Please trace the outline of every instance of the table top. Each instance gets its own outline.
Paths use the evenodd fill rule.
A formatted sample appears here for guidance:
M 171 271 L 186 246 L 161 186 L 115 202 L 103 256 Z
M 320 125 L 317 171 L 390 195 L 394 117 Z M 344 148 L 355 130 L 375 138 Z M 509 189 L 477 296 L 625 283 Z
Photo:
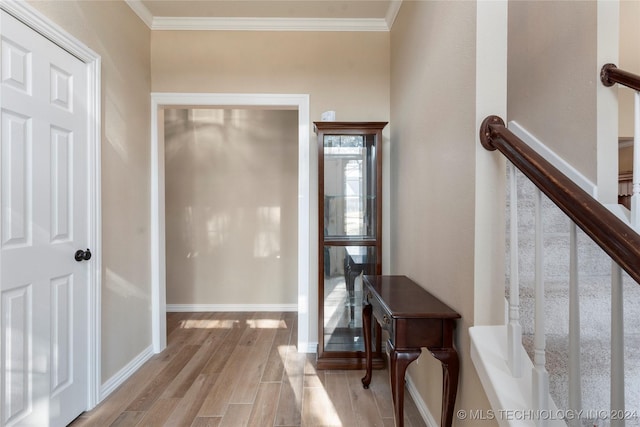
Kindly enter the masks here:
M 375 275 L 365 275 L 363 281 L 364 285 L 378 295 L 381 303 L 385 306 L 386 311 L 394 318 L 423 318 L 456 319 L 461 317 L 456 311 L 452 309 L 412 280 L 405 276 Z

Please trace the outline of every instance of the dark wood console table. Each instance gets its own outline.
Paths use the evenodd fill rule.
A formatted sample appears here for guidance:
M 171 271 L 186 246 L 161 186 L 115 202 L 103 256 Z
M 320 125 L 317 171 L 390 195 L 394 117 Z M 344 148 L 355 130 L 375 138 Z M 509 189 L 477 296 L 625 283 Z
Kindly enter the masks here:
M 363 280 L 364 290 L 363 324 L 366 359 L 366 375 L 362 379 L 363 386 L 368 389 L 372 374 L 371 325 L 372 314 L 383 329 L 389 333 L 388 347 L 390 354 L 390 375 L 395 417 L 397 427 L 404 427 L 403 410 L 405 379 L 405 373 L 408 365 L 420 355 L 422 347 L 426 347 L 436 359 L 441 361 L 443 372 L 443 388 L 441 426 L 450 427 L 452 423 L 459 373 L 459 358 L 453 342 L 456 319 L 460 318 L 459 314 L 436 298 L 420 286 L 405 276 L 372 276 L 366 275 Z

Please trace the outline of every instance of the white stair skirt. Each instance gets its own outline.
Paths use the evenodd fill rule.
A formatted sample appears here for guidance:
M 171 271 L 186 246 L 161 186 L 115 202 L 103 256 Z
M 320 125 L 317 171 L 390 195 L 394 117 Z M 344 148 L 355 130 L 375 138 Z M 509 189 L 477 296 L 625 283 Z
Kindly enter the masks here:
M 543 411 L 538 411 L 534 409 L 532 386 L 533 381 L 532 374 L 534 367 L 523 347 L 520 352 L 523 370 L 521 378 L 513 377 L 507 364 L 507 326 L 476 326 L 469 328 L 471 343 L 471 357 L 492 407 L 492 414 L 500 426 L 535 426 L 538 419 L 545 418 L 548 426 L 553 427 L 567 425 L 563 419 L 568 411 L 559 411 L 550 395 L 548 399 L 550 409 Z

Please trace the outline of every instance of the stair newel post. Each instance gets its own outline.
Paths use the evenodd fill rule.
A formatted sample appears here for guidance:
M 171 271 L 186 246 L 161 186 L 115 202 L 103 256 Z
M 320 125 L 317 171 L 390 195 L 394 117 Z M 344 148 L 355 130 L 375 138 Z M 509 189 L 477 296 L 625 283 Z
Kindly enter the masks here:
M 545 298 L 544 293 L 543 254 L 543 248 L 544 242 L 543 235 L 542 212 L 542 194 L 540 190 L 536 188 L 535 193 L 535 310 L 534 333 L 534 363 L 532 375 L 532 384 L 533 404 L 535 409 L 541 411 L 545 411 L 549 410 L 549 386 L 548 373 L 545 366 L 546 362 L 546 347 L 544 313 Z M 537 417 L 536 422 L 536 426 L 546 426 L 547 422 L 546 417 Z
M 516 167 L 511 163 L 509 168 L 510 186 L 510 264 L 509 318 L 508 327 L 508 365 L 511 371 L 512 376 L 518 378 L 522 376 L 522 357 L 521 353 L 522 345 L 522 330 L 520 320 L 519 273 L 518 265 L 519 257 L 518 250 L 519 246 L 518 241 L 518 227 L 517 176 Z
M 624 351 L 623 292 L 622 269 L 614 262 L 612 262 L 612 275 L 611 316 L 611 382 L 610 389 L 611 397 L 610 401 L 612 414 L 624 414 L 625 406 L 625 399 L 624 390 L 625 386 L 624 377 Z M 611 417 L 611 427 L 625 427 L 625 421 L 623 416 Z
M 570 227 L 570 262 L 569 295 L 569 369 L 568 373 L 569 387 L 569 408 L 575 413 L 579 413 L 582 408 L 581 377 L 580 340 L 580 322 L 579 299 L 578 260 L 577 225 L 571 220 Z M 581 422 L 577 416 L 568 420 L 569 426 L 574 427 L 580 426 Z

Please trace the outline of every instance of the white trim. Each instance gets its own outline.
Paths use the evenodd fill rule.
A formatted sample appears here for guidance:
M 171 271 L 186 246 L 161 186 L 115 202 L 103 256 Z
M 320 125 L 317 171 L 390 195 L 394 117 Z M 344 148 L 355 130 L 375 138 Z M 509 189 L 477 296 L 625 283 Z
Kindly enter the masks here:
M 129 378 L 154 356 L 153 348 L 150 346 L 145 349 L 137 356 L 104 383 L 100 389 L 100 401 L 106 398 Z
M 309 218 L 310 214 L 310 174 L 312 170 L 310 162 L 310 139 L 309 94 L 224 94 L 190 93 L 151 93 L 151 224 L 152 328 L 153 351 L 157 353 L 166 348 L 166 290 L 165 259 L 164 176 L 164 145 L 159 143 L 159 110 L 166 106 L 285 107 L 297 108 L 298 112 L 299 143 L 298 174 L 298 348 L 299 352 L 316 352 L 317 343 L 310 342 L 310 316 L 317 316 L 317 307 L 310 307 L 310 288 L 317 289 L 317 278 L 310 276 L 310 245 L 311 231 Z
M 389 5 L 385 19 L 388 30 L 390 31 L 400 10 L 402 4 L 402 0 L 392 0 Z
M 592 182 L 576 169 L 549 148 L 528 131 L 515 121 L 508 122 L 508 129 L 521 139 L 535 151 L 585 191 L 597 200 L 598 193 L 596 185 Z
M 598 199 L 602 204 L 618 203 L 618 175 L 619 169 L 617 139 L 619 135 L 619 124 L 618 111 L 619 107 L 617 87 L 607 87 L 596 80 L 596 173 L 595 178 L 598 188 Z M 592 63 L 591 75 L 595 77 L 599 75 L 603 64 L 612 63 L 619 63 L 620 33 L 620 1 L 597 1 L 597 28 L 596 61 Z
M 631 227 L 630 211 L 624 206 L 620 204 L 605 204 L 604 206 L 612 213 L 627 225 Z
M 428 427 L 438 427 L 438 424 L 433 415 L 427 406 L 419 392 L 416 387 L 410 376 L 406 375 L 406 385 L 407 389 L 415 404 L 423 420 Z
M 154 17 L 142 2 L 141 0 L 125 0 L 126 3 L 147 26 L 147 27 L 152 28 Z
M 87 211 L 89 219 L 88 247 L 93 249 L 92 261 L 88 263 L 88 292 L 86 304 L 88 312 L 87 366 L 88 372 L 86 410 L 93 409 L 100 401 L 101 363 L 101 298 L 102 270 L 101 196 L 101 57 L 96 53 L 41 13 L 25 2 L 12 0 L 1 0 L 0 8 L 13 16 L 87 65 L 87 127 L 88 151 L 87 155 L 89 190 Z
M 155 30 L 191 30 L 254 31 L 353 31 L 388 32 L 389 28 L 385 19 L 375 19 L 315 18 L 273 18 L 207 17 L 154 17 L 150 29 Z
M 166 312 L 292 312 L 297 311 L 298 307 L 296 304 L 166 304 Z
M 514 417 L 502 415 L 519 411 L 524 412 L 534 410 L 532 391 L 532 380 L 533 364 L 525 350 L 521 349 L 522 376 L 518 378 L 512 376 L 507 363 L 507 328 L 504 324 L 497 326 L 476 326 L 468 328 L 471 341 L 471 359 L 490 403 L 493 417 L 501 427 L 511 426 L 518 427 L 528 426 L 532 427 L 536 425 L 533 419 L 524 417 Z M 547 420 L 547 427 L 566 427 L 566 423 L 560 419 L 555 418 Z M 556 413 L 557 408 L 551 396 L 548 396 L 549 402 L 549 413 Z M 473 416 L 471 410 L 465 412 L 469 417 Z M 486 411 L 484 415 L 490 414 Z
M 8 0 L 0 0 L 0 8 L 4 10 L 51 41 L 87 64 L 100 60 L 100 56 L 81 42 L 52 21 L 46 16 L 32 7 L 26 1 Z
M 127 4 L 151 30 L 215 30 L 238 31 L 356 31 L 389 32 L 401 6 L 402 0 L 391 1 L 385 18 L 285 18 L 229 17 L 154 17 L 141 0 L 124 0 Z

